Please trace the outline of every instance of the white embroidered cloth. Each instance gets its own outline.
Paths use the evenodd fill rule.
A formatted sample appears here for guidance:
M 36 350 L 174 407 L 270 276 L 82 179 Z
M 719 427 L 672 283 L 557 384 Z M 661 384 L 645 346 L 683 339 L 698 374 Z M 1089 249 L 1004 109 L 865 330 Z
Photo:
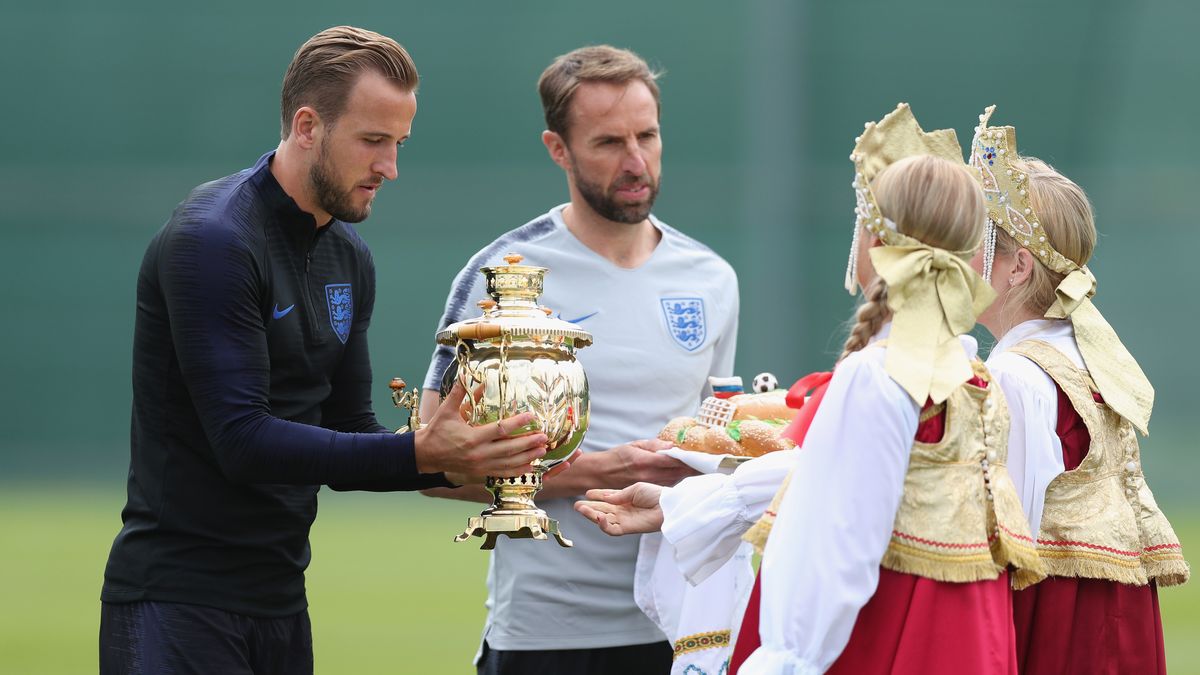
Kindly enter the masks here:
M 663 452 L 706 474 L 682 481 L 678 486 L 665 490 L 661 499 L 665 517 L 663 532 L 642 536 L 636 568 L 634 594 L 638 606 L 665 633 L 676 650 L 672 675 L 723 675 L 753 582 L 752 548 L 739 538 L 762 514 L 789 469 L 794 451 L 776 452 L 733 468 L 725 457 L 674 448 Z

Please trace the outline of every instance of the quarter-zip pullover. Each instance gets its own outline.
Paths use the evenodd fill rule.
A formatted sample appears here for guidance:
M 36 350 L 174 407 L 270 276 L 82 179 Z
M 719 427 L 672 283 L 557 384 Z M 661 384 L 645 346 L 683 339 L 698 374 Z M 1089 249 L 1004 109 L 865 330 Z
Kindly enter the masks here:
M 303 573 L 311 558 L 308 539 L 321 483 L 340 489 L 410 490 L 449 485 L 442 474 L 418 474 L 411 434 L 393 435 L 377 422 L 370 404 L 371 374 L 366 337 L 374 302 L 374 266 L 368 248 L 351 226 L 336 219 L 321 227 L 286 194 L 270 172 L 271 152 L 249 169 L 196 188 L 149 244 L 138 278 L 133 363 L 133 401 L 128 499 L 106 569 L 102 600 L 112 602 L 151 600 L 200 604 L 254 616 L 286 616 L 306 608 Z

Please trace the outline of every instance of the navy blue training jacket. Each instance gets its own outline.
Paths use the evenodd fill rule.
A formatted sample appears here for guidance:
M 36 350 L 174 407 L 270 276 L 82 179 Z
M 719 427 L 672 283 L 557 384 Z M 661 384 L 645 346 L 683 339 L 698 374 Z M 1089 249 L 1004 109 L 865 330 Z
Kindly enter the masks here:
M 310 560 L 308 533 L 316 514 L 318 486 L 326 484 L 338 489 L 410 490 L 449 485 L 442 474 L 418 474 L 411 434 L 393 435 L 378 423 L 372 410 L 367 333 L 375 298 L 374 266 L 369 250 L 351 226 L 335 219 L 319 229 L 311 215 L 300 210 L 270 173 L 271 152 L 251 168 L 196 188 L 149 244 L 138 278 L 133 363 L 133 401 L 128 499 L 106 569 L 102 597 L 107 603 L 152 600 L 199 604 L 254 616 L 285 616 L 306 609 L 303 573 Z

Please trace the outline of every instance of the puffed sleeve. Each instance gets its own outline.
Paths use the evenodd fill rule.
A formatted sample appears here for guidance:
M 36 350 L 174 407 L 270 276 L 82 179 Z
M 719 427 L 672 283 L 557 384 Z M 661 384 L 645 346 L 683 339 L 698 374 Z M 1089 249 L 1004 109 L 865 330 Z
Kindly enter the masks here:
M 884 350 L 870 349 L 849 356 L 839 365 L 806 436 L 803 450 L 796 454 L 795 469 L 766 546 L 761 569 L 760 646 L 741 667 L 743 675 L 820 674 L 830 667 L 847 643 L 859 611 L 876 591 L 880 563 L 887 548 L 901 499 L 909 457 L 918 424 L 918 406 L 883 369 Z
M 731 558 L 741 543 L 741 537 L 762 515 L 795 462 L 796 450 L 786 450 L 768 454 L 743 464 L 732 474 L 707 474 L 686 479 L 672 488 L 665 489 L 659 499 L 664 516 L 662 531 L 664 538 L 674 547 L 676 565 L 691 584 L 699 584 Z
M 1005 395 L 1011 419 L 1008 449 L 1007 466 L 1030 524 L 1031 531 L 1036 535 L 1039 531 L 1046 489 L 1050 482 L 1065 470 L 1061 442 L 1056 432 L 1057 418 L 1057 392 L 1052 379 L 1037 365 L 1025 357 L 1014 353 L 1006 352 L 993 355 L 987 362 L 989 370 Z

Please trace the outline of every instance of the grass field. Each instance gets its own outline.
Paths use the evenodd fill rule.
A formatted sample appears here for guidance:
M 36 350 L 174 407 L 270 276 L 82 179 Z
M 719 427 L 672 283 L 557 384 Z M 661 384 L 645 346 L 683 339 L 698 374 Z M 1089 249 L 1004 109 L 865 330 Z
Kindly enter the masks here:
M 312 537 L 314 552 L 308 583 L 318 673 L 410 673 L 428 675 L 468 673 L 483 619 L 484 577 L 488 556 L 474 544 L 453 544 L 451 538 L 478 509 L 467 503 L 435 501 L 412 495 L 323 494 L 320 513 Z M 123 492 L 92 487 L 34 487 L 0 486 L 0 575 L 5 590 L 0 594 L 0 673 L 20 675 L 96 672 L 99 589 L 108 548 L 118 528 Z M 1161 591 L 1169 668 L 1173 675 L 1200 673 L 1200 582 Z M 1200 554 L 1200 512 L 1185 515 L 1169 511 L 1194 562 Z

